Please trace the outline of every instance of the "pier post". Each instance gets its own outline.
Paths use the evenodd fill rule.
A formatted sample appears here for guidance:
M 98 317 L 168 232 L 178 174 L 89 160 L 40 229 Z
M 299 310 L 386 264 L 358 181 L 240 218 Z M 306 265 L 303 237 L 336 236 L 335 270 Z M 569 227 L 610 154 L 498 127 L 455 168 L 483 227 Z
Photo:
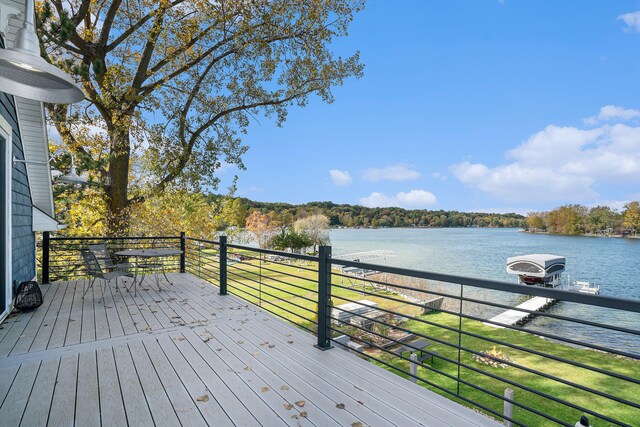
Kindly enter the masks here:
M 513 423 L 509 420 L 513 418 L 513 406 L 510 400 L 512 400 L 513 400 L 514 392 L 512 389 L 508 388 L 504 390 L 504 397 L 509 400 L 504 400 L 504 408 L 503 413 L 505 417 L 504 422 L 505 427 L 512 427 Z
M 415 383 L 417 383 L 418 369 L 418 355 L 415 353 L 411 353 L 410 358 L 410 373 L 411 375 L 410 380 Z

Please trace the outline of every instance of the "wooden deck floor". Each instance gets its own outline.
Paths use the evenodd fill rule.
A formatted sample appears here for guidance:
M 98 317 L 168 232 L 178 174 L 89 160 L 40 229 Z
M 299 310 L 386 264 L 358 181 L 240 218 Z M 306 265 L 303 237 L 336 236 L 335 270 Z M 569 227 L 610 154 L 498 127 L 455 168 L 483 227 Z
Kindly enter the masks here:
M 323 352 L 314 348 L 315 337 L 233 296 L 218 296 L 217 288 L 189 274 L 172 274 L 173 287 L 165 284 L 161 293 L 149 285 L 135 297 L 130 293 L 108 288 L 102 303 L 98 289 L 81 298 L 87 282 L 82 281 L 44 285 L 45 302 L 38 310 L 9 317 L 0 326 L 0 426 L 74 425 L 83 426 L 158 425 L 273 426 L 282 425 L 301 426 L 360 425 L 383 426 L 462 426 L 499 425 L 493 421 L 337 348 Z

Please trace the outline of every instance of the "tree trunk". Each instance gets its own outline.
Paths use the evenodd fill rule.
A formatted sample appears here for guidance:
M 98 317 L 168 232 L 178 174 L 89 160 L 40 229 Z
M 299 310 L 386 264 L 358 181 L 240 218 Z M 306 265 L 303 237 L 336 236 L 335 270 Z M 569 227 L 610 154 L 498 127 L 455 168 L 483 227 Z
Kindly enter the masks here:
M 109 163 L 109 180 L 105 186 L 107 212 L 106 213 L 107 234 L 111 236 L 119 236 L 126 235 L 129 229 L 129 205 L 128 192 L 130 157 L 130 138 L 128 130 L 114 130 L 111 137 L 111 159 Z

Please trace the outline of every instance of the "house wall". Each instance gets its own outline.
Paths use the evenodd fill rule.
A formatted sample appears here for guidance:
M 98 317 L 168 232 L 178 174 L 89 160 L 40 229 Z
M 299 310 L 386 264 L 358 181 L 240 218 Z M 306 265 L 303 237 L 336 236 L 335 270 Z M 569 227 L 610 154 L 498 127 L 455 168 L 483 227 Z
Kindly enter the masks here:
M 12 281 L 15 286 L 23 281 L 31 280 L 35 275 L 35 235 L 32 230 L 32 203 L 25 163 L 17 163 L 13 169 L 12 178 L 12 260 L 13 276 Z M 20 159 L 24 159 L 20 132 L 18 125 L 16 108 L 13 96 L 0 92 L 0 113 L 11 126 L 13 130 L 12 138 L 13 148 L 13 154 Z M 4 48 L 4 42 L 0 36 L 0 48 Z

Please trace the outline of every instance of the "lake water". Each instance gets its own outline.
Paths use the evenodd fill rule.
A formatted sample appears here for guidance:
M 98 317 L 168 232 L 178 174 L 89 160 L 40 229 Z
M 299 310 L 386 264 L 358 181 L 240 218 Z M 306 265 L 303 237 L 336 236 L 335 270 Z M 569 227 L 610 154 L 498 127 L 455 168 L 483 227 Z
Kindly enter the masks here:
M 566 257 L 565 279 L 568 274 L 571 280 L 583 280 L 600 285 L 600 294 L 631 299 L 640 299 L 640 239 L 563 236 L 524 233 L 516 229 L 487 229 L 465 228 L 427 229 L 337 229 L 330 231 L 334 257 L 342 254 L 374 250 L 391 250 L 396 255 L 386 259 L 366 260 L 369 262 L 428 271 L 487 279 L 515 282 L 515 277 L 506 273 L 506 258 L 510 256 L 537 253 L 549 253 Z M 526 326 L 532 329 L 550 329 L 555 333 L 602 344 L 640 354 L 640 339 L 602 330 L 591 330 L 578 325 L 546 318 L 538 318 Z M 640 323 L 640 315 L 567 303 L 560 303 L 552 308 L 553 313 L 609 323 L 636 329 Z

